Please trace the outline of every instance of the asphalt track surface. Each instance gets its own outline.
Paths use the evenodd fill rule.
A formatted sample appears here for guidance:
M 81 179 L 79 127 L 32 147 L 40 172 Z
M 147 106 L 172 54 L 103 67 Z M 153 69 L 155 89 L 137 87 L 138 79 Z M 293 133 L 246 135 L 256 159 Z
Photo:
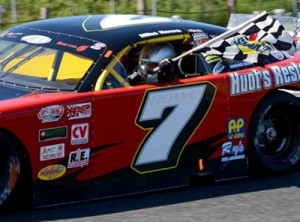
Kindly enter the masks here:
M 0 222 L 12 222 L 19 221 L 26 222 L 51 221 L 60 222 L 64 221 L 81 222 L 94 222 L 98 221 L 105 222 L 172 222 L 221 221 L 240 222 L 249 221 L 296 222 L 300 221 L 300 171 L 292 174 L 281 176 L 257 178 L 251 178 L 226 182 L 202 185 L 165 191 L 148 193 L 146 194 L 127 197 L 61 206 L 44 209 L 37 209 L 19 210 L 11 212 L 5 212 L 0 214 Z

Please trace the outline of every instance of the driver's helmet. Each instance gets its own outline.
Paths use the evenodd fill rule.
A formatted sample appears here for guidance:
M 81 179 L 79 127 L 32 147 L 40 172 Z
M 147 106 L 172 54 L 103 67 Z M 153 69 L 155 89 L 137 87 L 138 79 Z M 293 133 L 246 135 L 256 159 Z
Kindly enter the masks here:
M 146 66 L 148 71 L 149 72 L 153 72 L 153 69 L 157 67 L 159 63 L 160 62 L 165 59 L 170 59 L 176 57 L 176 53 L 173 47 L 170 43 L 165 42 L 163 43 L 149 43 L 142 48 L 140 55 L 140 62 L 141 64 Z

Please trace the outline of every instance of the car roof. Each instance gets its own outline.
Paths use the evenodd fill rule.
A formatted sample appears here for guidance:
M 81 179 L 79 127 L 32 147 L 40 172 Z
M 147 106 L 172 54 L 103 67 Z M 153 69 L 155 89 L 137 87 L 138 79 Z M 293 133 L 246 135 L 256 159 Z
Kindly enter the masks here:
M 87 58 L 91 58 L 94 62 L 94 64 L 84 77 L 76 91 L 90 91 L 99 76 L 99 70 L 103 70 L 114 58 L 118 58 L 119 53 L 131 46 L 138 44 L 144 44 L 151 41 L 173 41 L 191 39 L 199 41 L 199 38 L 212 38 L 226 31 L 226 28 L 199 22 L 172 18 L 154 16 L 138 15 L 128 15 L 113 14 L 109 15 L 96 15 L 74 16 L 41 20 L 20 25 L 7 30 L 0 34 L 0 38 L 4 40 L 18 42 L 25 42 L 29 44 L 71 53 Z
M 227 29 L 217 26 L 193 21 L 154 16 L 138 15 L 112 14 L 110 15 L 97 15 L 75 16 L 41 20 L 17 26 L 16 28 L 41 30 L 58 33 L 82 37 L 102 42 L 108 45 L 110 49 L 118 50 L 127 45 L 152 38 L 161 36 L 165 36 L 195 32 L 201 30 L 206 33 L 213 35 L 217 35 L 227 30 Z

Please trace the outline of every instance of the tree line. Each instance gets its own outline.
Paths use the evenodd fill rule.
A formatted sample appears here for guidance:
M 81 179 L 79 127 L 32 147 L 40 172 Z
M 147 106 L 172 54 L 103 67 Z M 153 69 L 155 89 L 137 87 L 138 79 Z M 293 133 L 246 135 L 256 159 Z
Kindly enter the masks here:
M 45 17 L 52 18 L 65 16 L 99 14 L 136 14 L 141 13 L 141 6 L 141 1 L 137 0 L 42 0 L 38 1 L 30 0 L 1 0 L 0 5 L 0 31 L 18 24 L 41 19 Z M 144 7 L 142 11 L 143 14 L 155 15 L 168 17 L 177 16 L 186 19 L 201 21 L 226 27 L 232 8 L 229 8 L 229 3 L 232 3 L 232 0 L 159 0 L 142 0 Z M 234 8 L 237 13 L 251 13 L 254 11 L 263 11 L 261 10 L 271 11 L 279 6 L 287 12 L 293 12 L 292 0 L 234 0 Z M 156 2 L 155 9 L 153 6 L 153 2 Z

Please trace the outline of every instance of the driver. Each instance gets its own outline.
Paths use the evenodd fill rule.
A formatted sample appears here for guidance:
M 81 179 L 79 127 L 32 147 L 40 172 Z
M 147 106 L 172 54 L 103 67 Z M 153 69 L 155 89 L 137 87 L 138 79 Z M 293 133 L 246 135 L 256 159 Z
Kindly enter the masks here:
M 144 46 L 141 51 L 139 59 L 139 65 L 135 67 L 134 72 L 128 76 L 129 82 L 131 85 L 135 85 L 147 83 L 150 84 L 158 82 L 170 82 L 174 78 L 175 68 L 173 61 L 171 59 L 175 57 L 176 53 L 173 47 L 170 43 L 164 42 L 159 43 L 149 43 Z M 154 69 L 159 66 L 159 70 L 155 73 Z

